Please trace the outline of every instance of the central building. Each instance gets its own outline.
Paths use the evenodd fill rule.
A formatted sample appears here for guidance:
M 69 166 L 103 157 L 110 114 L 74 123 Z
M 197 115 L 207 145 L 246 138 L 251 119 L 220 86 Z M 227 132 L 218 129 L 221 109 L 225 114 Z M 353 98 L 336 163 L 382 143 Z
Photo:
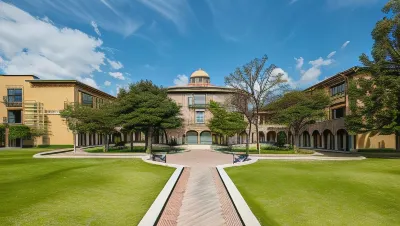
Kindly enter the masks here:
M 178 144 L 205 144 L 209 145 L 213 143 L 224 143 L 224 138 L 214 134 L 210 130 L 207 125 L 208 120 L 212 117 L 212 113 L 208 110 L 208 106 L 211 100 L 222 104 L 232 93 L 232 89 L 225 87 L 220 87 L 212 85 L 208 73 L 201 69 L 199 69 L 191 74 L 190 79 L 188 84 L 183 86 L 174 86 L 168 88 L 168 96 L 178 104 L 181 108 L 181 112 L 183 120 L 183 124 L 181 128 L 168 131 L 168 137 L 170 137 L 177 140 Z

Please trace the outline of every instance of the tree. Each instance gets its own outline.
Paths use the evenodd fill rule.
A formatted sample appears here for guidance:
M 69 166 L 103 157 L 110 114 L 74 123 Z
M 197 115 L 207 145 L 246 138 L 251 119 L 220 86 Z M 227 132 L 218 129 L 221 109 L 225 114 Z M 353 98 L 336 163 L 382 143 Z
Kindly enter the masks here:
M 22 139 L 30 139 L 31 137 L 31 131 L 30 127 L 29 127 L 25 125 L 11 125 L 13 126 L 9 126 L 9 131 L 8 138 L 11 140 L 19 138 Z M 21 147 L 22 145 L 22 140 L 21 142 Z
M 365 75 L 352 80 L 349 89 L 349 101 L 351 114 L 345 117 L 345 122 L 346 126 L 351 133 L 362 133 L 371 132 L 374 134 L 396 134 L 396 149 L 400 152 L 400 38 L 400 1 L 396 0 L 390 0 L 382 10 L 388 16 L 377 22 L 372 32 L 372 37 L 374 41 L 371 54 L 372 60 L 365 54 L 360 55 L 360 60 L 364 66 L 357 73 Z
M 299 147 L 298 146 L 299 136 L 300 131 L 308 125 L 313 124 L 318 120 L 325 118 L 326 116 L 325 108 L 329 106 L 330 102 L 329 96 L 322 90 L 317 90 L 312 93 L 308 93 L 301 91 L 293 91 L 285 93 L 282 97 L 273 102 L 264 109 L 273 113 L 272 121 L 281 124 L 288 126 L 289 131 L 293 131 L 295 139 L 295 146 Z
M 238 67 L 235 71 L 225 78 L 225 84 L 233 88 L 238 95 L 239 96 L 245 97 L 246 103 L 250 111 L 252 111 L 254 115 L 256 128 L 257 145 L 257 149 L 260 153 L 258 122 L 258 118 L 260 109 L 279 95 L 287 88 L 287 80 L 284 79 L 282 73 L 277 73 L 277 67 L 274 65 L 266 66 L 268 58 L 265 54 L 261 59 L 257 58 L 241 67 Z M 249 121 L 250 126 L 253 121 Z
M 213 115 L 213 116 L 206 125 L 211 129 L 212 133 L 213 132 L 223 136 L 232 137 L 237 133 L 241 132 L 247 128 L 247 123 L 248 122 L 244 121 L 243 115 L 237 112 L 229 112 L 222 106 L 218 103 L 214 101 L 210 101 L 209 107 L 208 108 Z
M 177 128 L 182 125 L 182 120 L 180 117 L 180 107 L 172 100 L 167 95 L 166 89 L 156 86 L 149 80 L 143 81 L 133 84 L 131 84 L 128 91 L 122 91 L 118 96 L 115 109 L 119 119 L 119 123 L 125 128 L 136 129 L 145 132 L 146 147 L 146 152 L 151 153 L 152 151 L 152 139 L 154 131 L 158 129 L 168 129 Z
M 105 143 L 104 150 L 107 151 L 109 150 L 108 136 L 114 132 L 116 127 L 115 118 L 111 111 L 112 107 L 112 103 L 107 103 L 103 105 L 98 109 L 82 105 L 76 103 L 72 103 L 67 105 L 67 106 L 64 110 L 60 112 L 61 117 L 65 119 L 68 127 L 73 133 L 74 151 L 76 153 L 76 134 L 80 133 L 93 132 L 98 132 L 104 136 Z

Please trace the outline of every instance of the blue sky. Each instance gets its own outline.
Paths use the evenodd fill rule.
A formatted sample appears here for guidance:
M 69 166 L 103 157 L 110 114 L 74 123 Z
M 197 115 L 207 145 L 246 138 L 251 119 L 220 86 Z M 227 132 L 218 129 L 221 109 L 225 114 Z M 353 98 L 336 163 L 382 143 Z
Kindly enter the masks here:
M 346 69 L 359 64 L 358 58 L 361 53 L 369 53 L 372 45 L 371 32 L 376 22 L 384 16 L 381 10 L 386 0 L 194 0 L 58 0 L 20 0 L 0 1 L 0 72 L 7 74 L 34 74 L 44 79 L 77 79 L 115 95 L 118 88 L 141 79 L 150 79 L 159 85 L 168 86 L 185 83 L 188 76 L 196 69 L 202 68 L 208 72 L 211 77 L 211 82 L 216 85 L 224 85 L 224 77 L 238 67 L 266 53 L 269 57 L 269 63 L 277 65 L 280 73 L 284 73 L 294 87 L 304 88 Z

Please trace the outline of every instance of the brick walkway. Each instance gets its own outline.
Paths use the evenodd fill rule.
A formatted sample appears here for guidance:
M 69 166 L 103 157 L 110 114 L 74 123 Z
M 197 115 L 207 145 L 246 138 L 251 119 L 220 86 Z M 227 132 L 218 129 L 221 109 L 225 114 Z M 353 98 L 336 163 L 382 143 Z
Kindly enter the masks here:
M 213 152 L 209 150 L 194 150 L 181 154 L 167 155 L 168 163 L 185 165 L 191 168 L 185 168 L 159 220 L 158 225 L 173 225 L 184 226 L 188 225 L 195 226 L 209 226 L 242 225 L 240 219 L 216 170 L 215 166 L 219 165 L 232 163 L 232 156 L 220 153 Z

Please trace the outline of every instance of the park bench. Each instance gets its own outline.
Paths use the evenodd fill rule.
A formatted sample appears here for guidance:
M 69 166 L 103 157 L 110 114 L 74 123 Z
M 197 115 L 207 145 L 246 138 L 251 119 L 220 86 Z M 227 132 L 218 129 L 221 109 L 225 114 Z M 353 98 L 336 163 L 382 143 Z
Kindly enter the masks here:
M 151 156 L 152 161 L 162 162 L 166 163 L 166 159 L 167 157 L 166 153 L 153 153 Z
M 247 161 L 252 160 L 248 157 L 250 156 L 246 154 L 240 154 L 238 155 L 234 153 L 232 153 L 233 155 L 233 164 Z

